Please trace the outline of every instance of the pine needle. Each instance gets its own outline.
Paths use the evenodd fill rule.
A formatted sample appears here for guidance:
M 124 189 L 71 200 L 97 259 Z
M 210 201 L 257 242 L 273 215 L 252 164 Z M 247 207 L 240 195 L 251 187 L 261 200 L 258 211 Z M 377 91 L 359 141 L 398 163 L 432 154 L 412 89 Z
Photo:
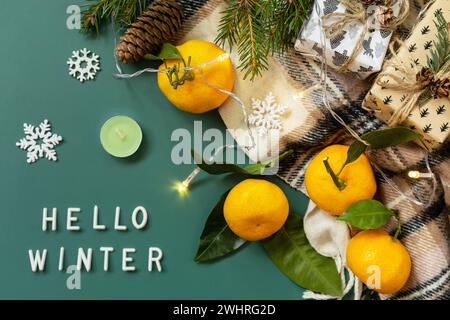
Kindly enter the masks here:
M 82 32 L 87 33 L 93 31 L 99 32 L 101 23 L 109 19 L 114 15 L 117 26 L 121 28 L 126 27 L 133 23 L 136 19 L 146 8 L 153 0 L 85 0 L 88 2 L 93 4 L 85 4 L 85 8 L 82 12 Z
M 437 30 L 437 39 L 434 43 L 434 49 L 431 50 L 431 55 L 429 59 L 428 64 L 435 74 L 450 60 L 450 47 L 449 30 L 449 26 L 442 13 L 443 12 L 437 12 L 435 15 L 437 21 L 434 22 L 436 26 Z
M 220 21 L 218 36 L 215 41 L 220 45 L 227 44 L 230 48 L 237 47 L 241 63 L 238 68 L 245 72 L 244 78 L 250 77 L 253 80 L 256 76 L 260 76 L 264 70 L 268 69 L 268 54 L 280 54 L 286 51 L 291 45 L 293 40 L 297 35 L 310 12 L 310 7 L 313 0 L 231 0 L 229 7 L 222 12 L 222 17 Z

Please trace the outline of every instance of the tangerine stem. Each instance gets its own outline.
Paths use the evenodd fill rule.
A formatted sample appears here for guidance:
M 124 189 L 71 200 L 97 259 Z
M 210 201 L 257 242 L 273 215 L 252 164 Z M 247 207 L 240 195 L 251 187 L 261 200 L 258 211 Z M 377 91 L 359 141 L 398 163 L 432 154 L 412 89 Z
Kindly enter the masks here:
M 323 162 L 327 171 L 330 175 L 333 181 L 337 188 L 341 191 L 344 189 L 345 189 L 346 185 L 344 181 L 340 179 L 339 178 L 334 172 L 331 167 L 328 161 L 328 157 L 324 157 L 326 158 L 323 158 Z
M 396 231 L 394 235 L 394 238 L 397 239 L 401 232 L 401 224 L 399 215 L 398 211 L 394 211 L 394 216 L 397 221 L 397 226 Z

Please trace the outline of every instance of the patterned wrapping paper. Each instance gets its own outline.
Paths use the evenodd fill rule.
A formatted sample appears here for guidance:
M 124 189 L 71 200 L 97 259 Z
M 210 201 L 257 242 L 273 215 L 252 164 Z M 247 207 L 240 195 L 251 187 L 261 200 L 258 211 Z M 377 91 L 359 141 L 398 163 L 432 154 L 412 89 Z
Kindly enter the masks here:
M 363 41 L 360 51 L 353 62 L 348 66 L 348 70 L 352 72 L 356 72 L 361 79 L 364 79 L 373 73 L 381 70 L 383 62 L 392 34 L 389 30 L 379 29 L 372 29 L 367 32 Z M 325 38 L 325 53 L 327 64 L 334 69 L 338 69 L 352 53 L 355 47 L 357 41 L 364 29 L 364 25 L 360 22 L 356 22 L 344 28 L 343 32 L 330 39 Z M 295 44 L 295 49 L 300 52 L 315 54 L 321 54 L 323 49 L 321 41 L 322 33 L 319 24 L 319 16 L 313 8 L 310 18 L 303 28 Z M 345 6 L 341 4 L 339 0 L 316 0 L 316 4 L 324 15 L 336 12 L 346 12 Z M 377 7 L 377 5 L 371 5 L 367 7 L 368 18 L 371 25 L 376 25 L 375 18 L 372 13 Z M 392 7 L 395 14 L 398 14 L 398 5 Z
M 424 12 L 420 15 L 419 19 L 410 36 L 399 50 L 398 55 L 404 64 L 409 68 L 426 66 L 430 53 L 434 46 L 434 41 L 436 40 L 437 30 L 435 23 L 435 16 L 436 12 L 442 12 L 445 19 L 450 22 L 450 0 L 437 0 Z M 439 147 L 448 137 L 450 133 L 450 99 L 446 98 L 439 98 L 430 100 L 422 106 L 417 105 L 407 118 L 402 124 L 408 126 L 417 131 L 423 134 L 423 143 L 426 148 L 434 149 Z M 374 115 L 383 121 L 388 122 L 394 111 L 401 106 L 405 96 L 403 92 L 391 89 L 383 88 L 377 84 L 374 84 L 363 102 L 363 107 L 372 111 Z M 392 67 L 388 65 L 387 70 L 393 74 L 397 71 Z M 383 77 L 381 81 L 391 81 L 390 77 Z
M 429 153 L 429 163 L 438 180 L 435 197 L 431 200 L 432 184 L 431 179 L 421 179 L 413 181 L 405 176 L 405 172 L 412 170 L 427 171 L 425 156 L 427 152 L 414 143 L 381 150 L 372 150 L 369 155 L 372 163 L 383 169 L 386 174 L 404 194 L 400 194 L 381 176 L 377 174 L 378 188 L 378 197 L 382 202 L 400 211 L 402 226 L 402 232 L 399 239 L 404 243 L 411 255 L 412 261 L 412 273 L 407 285 L 399 292 L 393 295 L 382 295 L 381 299 L 393 299 L 446 300 L 450 298 L 450 139 L 441 148 Z M 289 115 L 288 120 L 294 122 L 293 126 L 284 124 L 286 130 L 282 135 L 282 142 L 286 150 L 290 149 L 294 150 L 294 154 L 280 163 L 281 167 L 278 176 L 293 188 L 305 193 L 304 176 L 306 167 L 311 158 L 325 146 L 335 143 L 349 143 L 352 139 L 344 128 L 334 121 L 329 111 L 322 107 L 322 98 L 321 89 L 314 86 L 320 81 L 320 64 L 304 57 L 293 49 L 283 55 L 269 58 L 271 69 L 264 73 L 263 79 L 247 90 L 240 90 L 241 98 L 254 96 L 256 90 L 271 90 L 278 97 L 286 92 L 294 92 L 298 90 L 307 90 L 308 94 L 293 108 L 294 114 Z M 351 74 L 337 74 L 329 71 L 326 87 L 333 101 L 332 106 L 336 113 L 359 134 L 384 127 L 383 122 L 361 108 L 361 104 L 369 88 L 368 83 L 358 79 Z M 224 0 L 178 0 L 183 7 L 186 18 L 183 29 L 175 39 L 178 44 L 190 39 L 215 39 L 221 13 L 226 8 Z M 219 111 L 228 129 L 245 126 L 240 106 L 229 99 Z M 419 9 L 425 0 L 413 0 L 410 17 L 399 30 L 411 30 Z M 422 202 L 432 201 L 429 206 L 421 207 L 413 204 L 407 199 L 415 199 Z M 239 70 L 235 89 L 242 89 L 243 83 Z M 273 89 L 273 79 L 283 75 L 280 85 Z M 392 224 L 387 229 L 393 234 L 396 226 Z

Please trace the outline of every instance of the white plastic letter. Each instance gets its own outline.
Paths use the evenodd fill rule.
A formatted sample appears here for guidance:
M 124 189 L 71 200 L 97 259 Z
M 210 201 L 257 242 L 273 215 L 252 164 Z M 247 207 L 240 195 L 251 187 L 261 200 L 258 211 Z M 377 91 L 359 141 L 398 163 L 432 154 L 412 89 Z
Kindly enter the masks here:
M 77 265 L 77 270 L 80 271 L 81 271 L 82 265 L 83 265 L 86 271 L 89 272 L 90 272 L 92 264 L 92 248 L 88 248 L 87 255 L 85 252 L 83 248 L 79 248 L 78 252 Z
M 125 248 L 123 249 L 122 260 L 122 270 L 125 272 L 135 271 L 136 269 L 136 267 L 134 266 L 130 266 L 129 263 L 131 263 L 135 260 L 133 258 L 128 256 L 128 253 L 135 253 L 137 249 L 133 248 Z
M 104 252 L 104 262 L 103 269 L 106 273 L 109 269 L 109 253 L 113 252 L 114 250 L 114 248 L 110 247 L 100 247 L 100 251 L 103 252 Z
M 148 219 L 148 214 L 145 208 L 141 206 L 139 206 L 135 208 L 132 214 L 132 222 L 134 227 L 138 230 L 142 229 L 146 226 Z M 138 223 L 137 221 L 137 217 L 140 212 L 142 214 L 142 218 L 141 223 Z
M 61 247 L 60 249 L 59 260 L 58 267 L 58 271 L 62 271 L 64 268 L 64 254 L 65 250 L 64 247 Z
M 97 204 L 94 208 L 93 217 L 93 229 L 96 230 L 106 230 L 106 226 L 104 225 L 99 224 L 99 219 L 98 214 L 99 216 L 99 210 Z
M 121 209 L 120 207 L 116 207 L 115 214 L 115 230 L 122 231 L 126 231 L 127 229 L 128 228 L 124 225 L 120 225 L 120 221 Z
M 152 272 L 153 268 L 153 263 L 155 263 L 157 268 L 158 272 L 162 272 L 162 270 L 161 261 L 163 257 L 163 253 L 161 249 L 156 247 L 151 247 L 149 248 L 148 261 L 148 271 L 151 272 Z M 157 255 L 155 256 L 154 257 L 154 253 L 155 251 Z
M 65 228 L 69 231 L 78 231 L 80 230 L 80 226 L 73 225 L 73 223 L 78 221 L 78 218 L 72 215 L 75 213 L 77 213 L 81 212 L 81 209 L 79 208 L 68 208 L 67 211 L 67 228 Z
M 57 208 L 53 208 L 52 211 L 52 215 L 50 218 L 48 215 L 48 208 L 43 208 L 42 228 L 42 231 L 47 231 L 47 227 L 49 222 L 51 222 L 52 226 L 51 229 L 52 231 L 56 231 L 57 225 Z
M 44 271 L 46 263 L 47 251 L 48 250 L 44 248 L 42 256 L 40 250 L 36 250 L 36 252 L 34 255 L 32 250 L 29 250 L 29 257 L 32 271 L 34 272 L 39 271 Z

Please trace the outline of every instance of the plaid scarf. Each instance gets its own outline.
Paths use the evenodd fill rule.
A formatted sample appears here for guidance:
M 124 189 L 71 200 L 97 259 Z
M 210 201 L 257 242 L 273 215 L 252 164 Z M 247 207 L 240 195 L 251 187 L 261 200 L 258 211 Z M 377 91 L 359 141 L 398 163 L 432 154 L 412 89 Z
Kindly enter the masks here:
M 393 295 L 383 295 L 381 299 L 426 299 L 433 300 L 450 298 L 450 228 L 449 220 L 450 186 L 450 141 L 448 140 L 441 148 L 429 154 L 429 163 L 438 180 L 435 196 L 427 207 L 414 204 L 408 199 L 414 199 L 423 203 L 428 203 L 433 187 L 431 180 L 423 179 L 412 181 L 404 174 L 410 170 L 427 171 L 425 158 L 426 152 L 415 144 L 409 144 L 382 150 L 371 150 L 368 155 L 372 163 L 382 169 L 389 180 L 377 173 L 378 189 L 378 198 L 385 204 L 399 210 L 402 226 L 402 232 L 399 238 L 408 249 L 412 259 L 412 271 L 409 281 L 401 291 Z M 302 103 L 307 113 L 307 117 L 302 124 L 282 137 L 282 148 L 294 150 L 294 156 L 282 161 L 279 173 L 280 178 L 297 190 L 305 192 L 304 174 L 308 161 L 319 151 L 329 144 L 350 142 L 352 137 L 333 118 L 327 109 L 323 108 L 321 88 L 312 91 Z M 336 74 L 330 71 L 326 85 L 332 101 L 332 106 L 342 119 L 359 134 L 385 127 L 383 123 L 361 108 L 361 104 L 371 84 L 370 80 L 362 81 L 348 75 Z M 310 88 L 320 81 L 320 65 L 302 56 L 292 49 L 285 54 L 272 59 L 276 63 L 288 74 L 291 85 L 296 88 Z M 178 41 L 182 40 L 193 28 L 213 14 L 217 14 L 217 8 L 224 5 L 221 0 L 179 0 L 184 10 L 185 16 L 184 31 L 180 33 Z M 424 2 L 420 0 L 411 0 L 412 11 L 409 20 L 399 30 L 400 34 L 406 34 L 411 27 L 419 10 Z M 215 36 L 217 30 L 204 30 L 207 34 Z M 394 225 L 386 226 L 390 231 L 394 230 Z M 228 116 L 221 114 L 226 124 Z M 400 188 L 402 195 L 395 190 Z

